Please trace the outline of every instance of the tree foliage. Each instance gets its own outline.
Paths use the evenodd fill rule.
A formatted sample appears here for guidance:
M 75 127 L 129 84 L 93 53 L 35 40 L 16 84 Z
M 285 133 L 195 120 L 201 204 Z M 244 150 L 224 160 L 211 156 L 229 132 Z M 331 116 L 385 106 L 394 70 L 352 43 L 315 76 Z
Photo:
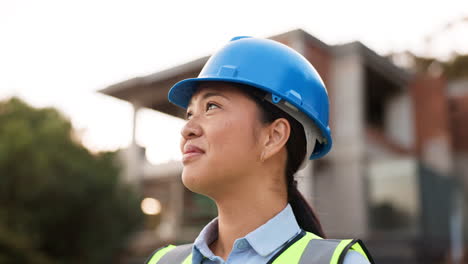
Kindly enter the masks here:
M 38 109 L 32 108 L 19 99 L 14 98 L 0 103 L 0 263 L 111 263 L 116 253 L 125 246 L 128 235 L 139 225 L 141 218 L 137 196 L 130 186 L 120 183 L 118 178 L 119 170 L 114 153 L 109 152 L 97 154 L 92 154 L 72 137 L 72 127 L 69 121 L 53 108 Z
M 405 56 L 413 62 L 409 65 L 403 66 L 417 73 L 427 73 L 431 71 L 431 68 L 437 68 L 440 73 L 450 80 L 463 79 L 468 78 L 468 54 L 455 54 L 448 60 L 444 61 L 437 58 L 431 57 L 424 57 L 418 56 L 409 52 L 404 52 Z M 398 54 L 389 54 L 388 58 L 392 58 L 398 56 Z

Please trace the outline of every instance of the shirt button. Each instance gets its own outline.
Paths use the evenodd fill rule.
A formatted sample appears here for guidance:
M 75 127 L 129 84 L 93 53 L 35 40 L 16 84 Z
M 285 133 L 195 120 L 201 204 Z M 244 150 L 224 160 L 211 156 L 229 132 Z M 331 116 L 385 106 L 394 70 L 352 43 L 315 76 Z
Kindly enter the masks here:
M 240 240 L 237 246 L 238 249 L 244 249 L 248 247 L 248 245 L 246 241 L 245 240 L 241 240 L 241 242 Z

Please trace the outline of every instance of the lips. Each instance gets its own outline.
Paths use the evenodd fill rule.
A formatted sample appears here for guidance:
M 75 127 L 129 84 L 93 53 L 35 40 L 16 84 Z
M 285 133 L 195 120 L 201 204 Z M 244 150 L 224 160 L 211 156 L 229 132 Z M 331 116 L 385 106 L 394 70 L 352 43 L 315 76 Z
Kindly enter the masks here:
M 192 145 L 188 144 L 190 145 L 185 145 L 183 151 L 183 162 L 184 164 L 187 162 L 203 155 L 205 152 L 204 150 L 194 145 Z
M 202 153 L 200 154 L 206 153 L 202 149 L 194 145 L 185 145 L 184 148 L 183 154 L 186 155 L 184 154 L 195 153 Z

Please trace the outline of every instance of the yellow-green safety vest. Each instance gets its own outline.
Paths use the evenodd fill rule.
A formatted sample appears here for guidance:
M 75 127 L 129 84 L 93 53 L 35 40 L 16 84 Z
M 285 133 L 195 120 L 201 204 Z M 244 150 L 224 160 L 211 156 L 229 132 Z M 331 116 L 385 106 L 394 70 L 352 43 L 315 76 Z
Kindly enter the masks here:
M 288 243 L 267 262 L 267 264 L 324 264 L 328 263 L 333 264 L 339 264 L 343 263 L 346 253 L 350 250 L 354 250 L 368 259 L 370 263 L 374 263 L 371 256 L 361 241 L 357 239 L 345 239 L 341 240 L 333 239 L 324 239 L 312 233 L 303 231 Z M 170 245 L 159 249 L 153 253 L 151 257 L 147 260 L 147 264 L 192 264 L 192 248 L 193 244 L 186 244 L 178 246 Z

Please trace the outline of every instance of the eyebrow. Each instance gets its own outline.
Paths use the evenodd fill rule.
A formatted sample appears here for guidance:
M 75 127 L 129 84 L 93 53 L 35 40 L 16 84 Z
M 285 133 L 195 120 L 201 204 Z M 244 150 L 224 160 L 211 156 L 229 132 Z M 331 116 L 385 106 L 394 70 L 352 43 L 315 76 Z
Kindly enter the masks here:
M 200 100 L 204 100 L 210 97 L 215 96 L 219 96 L 224 98 L 228 100 L 230 100 L 229 98 L 224 95 L 220 93 L 214 92 L 208 92 L 204 94 L 203 95 Z M 187 107 L 188 109 L 192 103 L 192 102 L 191 100 Z

